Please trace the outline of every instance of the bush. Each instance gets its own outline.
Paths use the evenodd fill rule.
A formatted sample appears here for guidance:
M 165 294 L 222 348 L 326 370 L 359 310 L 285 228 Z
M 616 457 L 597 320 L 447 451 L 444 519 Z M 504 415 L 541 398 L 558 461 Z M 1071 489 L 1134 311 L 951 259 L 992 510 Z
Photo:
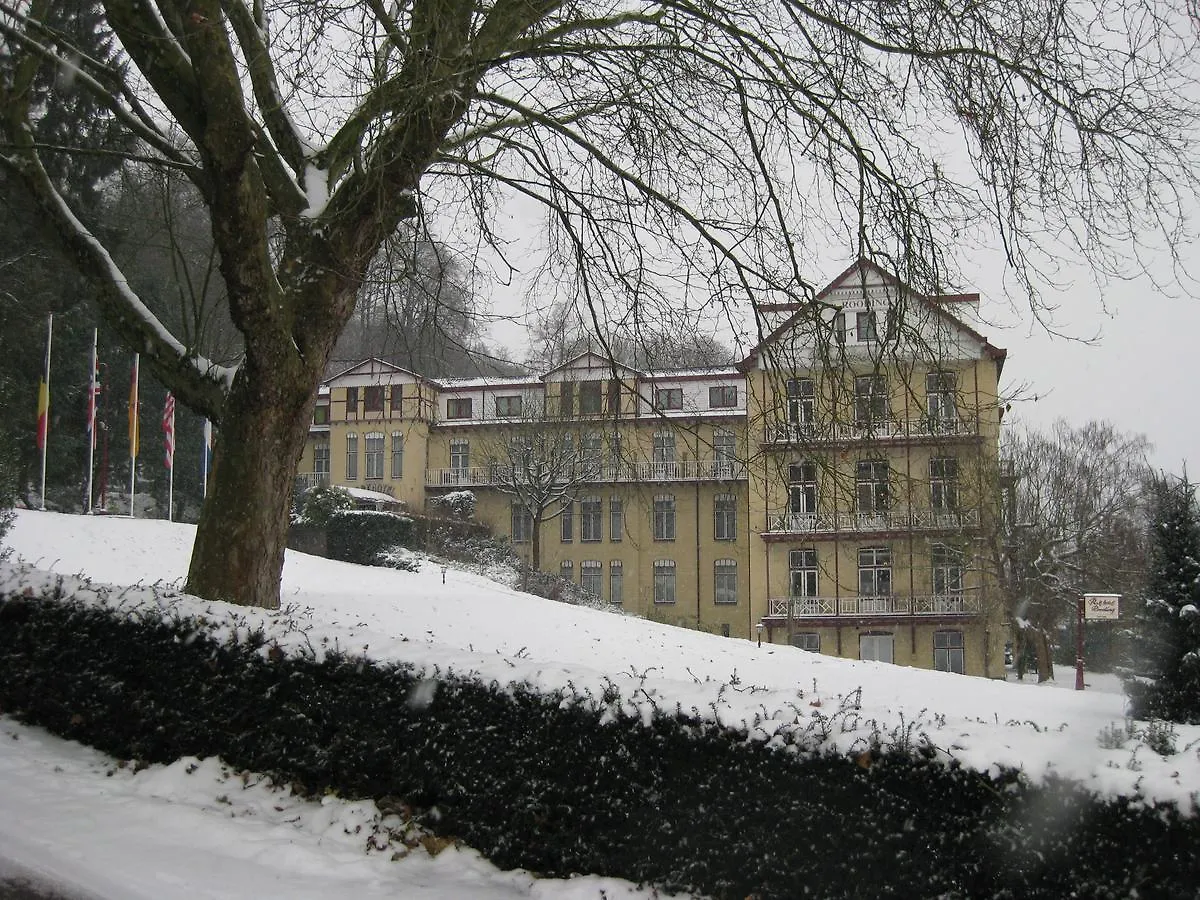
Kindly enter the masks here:
M 438 497 L 431 497 L 428 502 L 431 507 L 442 510 L 451 518 L 460 521 L 466 521 L 472 519 L 475 513 L 477 505 L 477 499 L 474 493 L 470 491 L 454 491 Z
M 301 511 L 301 517 L 306 524 L 322 527 L 327 526 L 332 516 L 340 511 L 353 509 L 355 505 L 352 496 L 343 488 L 332 486 L 317 486 L 312 488 L 305 494 Z
M 407 547 L 411 545 L 413 533 L 412 520 L 405 516 L 384 512 L 353 510 L 335 510 L 326 522 L 328 558 L 367 565 L 374 565 L 382 553 L 398 546 Z

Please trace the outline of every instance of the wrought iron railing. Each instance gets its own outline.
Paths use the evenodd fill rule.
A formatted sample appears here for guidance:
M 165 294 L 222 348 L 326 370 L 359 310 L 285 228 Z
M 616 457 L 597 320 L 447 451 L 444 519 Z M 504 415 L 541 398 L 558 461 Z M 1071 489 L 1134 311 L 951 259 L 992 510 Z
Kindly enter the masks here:
M 626 482 L 639 483 L 694 481 L 744 480 L 747 476 L 745 464 L 737 461 L 722 459 L 682 460 L 670 462 L 644 462 L 613 464 L 590 463 L 583 460 L 554 480 L 560 481 L 610 483 Z M 495 486 L 514 483 L 511 468 L 502 464 L 461 468 L 430 469 L 426 471 L 426 487 L 478 487 Z
M 768 444 L 808 445 L 825 442 L 847 442 L 978 435 L 978 417 L 965 415 L 945 416 L 930 416 L 926 415 L 907 419 L 882 418 L 877 420 L 858 422 L 802 423 L 778 422 L 766 425 L 764 432 L 764 442 Z
M 873 513 L 799 513 L 789 512 L 768 514 L 766 533 L 805 534 L 842 532 L 855 533 L 890 531 L 952 531 L 978 527 L 980 520 L 979 509 L 964 509 L 953 511 L 932 510 L 896 511 Z
M 921 616 L 976 615 L 981 612 L 981 597 L 977 594 L 966 594 L 907 596 L 889 595 L 866 597 L 783 597 L 769 598 L 767 616 L 773 618 L 786 618 L 790 615 L 791 619 L 867 616 Z

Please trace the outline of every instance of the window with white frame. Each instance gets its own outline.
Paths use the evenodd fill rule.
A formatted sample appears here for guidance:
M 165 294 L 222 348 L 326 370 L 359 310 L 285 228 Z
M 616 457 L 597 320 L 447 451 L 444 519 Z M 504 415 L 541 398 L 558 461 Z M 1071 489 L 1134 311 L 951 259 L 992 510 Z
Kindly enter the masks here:
M 359 391 L 358 387 L 347 387 L 345 390 L 346 419 L 356 419 L 359 415 Z
M 815 462 L 808 461 L 789 465 L 788 469 L 789 511 L 791 515 L 814 515 L 817 511 L 817 467 Z
M 579 412 L 583 415 L 597 415 L 603 411 L 603 382 L 598 380 L 593 380 L 579 383 Z
M 583 591 L 597 598 L 602 597 L 602 581 L 603 565 L 599 560 L 583 560 L 580 566 L 580 584 Z
M 667 430 L 654 432 L 652 448 L 652 460 L 654 467 L 654 478 L 672 478 L 675 474 L 676 444 L 674 432 Z
M 381 480 L 384 476 L 385 435 L 381 432 L 370 432 L 365 435 L 365 477 L 369 480 Z
M 710 408 L 733 408 L 738 406 L 738 393 L 736 385 L 718 385 L 709 388 L 709 404 Z
M 950 426 L 957 421 L 957 378 L 954 372 L 930 372 L 926 376 L 927 412 L 932 425 L 944 427 Z
M 813 598 L 818 596 L 818 579 L 817 552 L 815 548 L 800 548 L 789 551 L 789 574 L 790 578 L 789 591 L 791 597 Z
M 470 468 L 470 450 L 469 441 L 465 439 L 452 439 L 450 442 L 450 468 L 455 471 L 461 472 Z
M 962 550 L 941 544 L 936 544 L 931 547 L 931 584 L 934 596 L 942 598 L 959 598 L 963 591 L 965 559 Z
M 790 424 L 801 425 L 812 425 L 815 420 L 815 384 L 812 378 L 800 378 L 798 379 L 789 379 L 786 383 L 787 411 L 787 420 Z
M 736 455 L 736 435 L 731 431 L 724 429 L 715 429 L 713 435 L 714 475 L 719 478 L 730 478 L 734 474 Z
M 609 595 L 609 603 L 620 606 L 623 602 L 623 562 L 620 560 L 614 560 L 610 562 L 609 571 L 609 582 L 610 586 Z
M 346 435 L 346 479 L 349 481 L 355 481 L 358 477 L 358 434 L 351 432 Z
M 797 632 L 792 635 L 790 641 L 793 646 L 804 651 L 816 653 L 820 653 L 820 636 L 818 632 Z
M 447 401 L 447 419 L 470 419 L 472 416 L 472 398 L 449 398 Z
M 330 471 L 330 467 L 331 449 L 328 441 L 323 441 L 318 443 L 314 444 L 314 473 L 320 475 L 328 475 Z
M 965 669 L 965 648 L 963 631 L 936 631 L 933 636 L 934 658 L 934 670 L 963 674 Z
M 889 663 L 894 663 L 894 635 L 883 633 L 868 633 L 860 636 L 860 659 L 866 661 L 875 661 Z
M 513 543 L 524 543 L 532 540 L 534 523 L 531 511 L 519 501 L 513 501 L 510 508 L 511 528 L 511 539 Z
M 653 502 L 653 538 L 657 541 L 674 541 L 676 537 L 676 503 L 674 495 L 656 495 Z
M 622 441 L 620 433 L 614 431 L 609 437 L 609 463 L 614 473 L 621 473 L 624 467 L 623 462 Z
M 560 517 L 560 538 L 563 543 L 568 543 L 573 541 L 574 537 L 574 509 L 575 503 L 571 500 L 562 500 L 562 511 Z
M 327 401 L 318 403 L 314 408 L 313 421 L 313 425 L 328 425 L 330 422 L 330 407 Z
M 714 600 L 716 604 L 729 605 L 738 603 L 737 564 L 735 559 L 717 559 L 714 564 Z
M 931 507 L 935 512 L 947 513 L 955 511 L 958 507 L 958 460 L 953 457 L 936 457 L 930 459 L 929 466 L 930 499 Z
M 598 432 L 589 432 L 582 436 L 580 442 L 580 460 L 584 470 L 585 477 L 592 478 L 599 478 L 602 473 L 603 445 L 602 435 Z
M 402 478 L 403 474 L 404 442 L 404 437 L 403 432 L 395 431 L 391 433 L 391 477 L 394 479 Z
M 736 539 L 736 497 L 732 494 L 719 494 L 714 496 L 714 539 L 721 541 L 731 541 Z
M 660 388 L 655 391 L 655 399 L 654 406 L 656 410 L 661 411 L 682 410 L 683 406 L 683 393 L 682 388 Z
M 871 547 L 858 550 L 858 592 L 860 598 L 879 598 L 890 597 L 892 592 L 892 561 L 890 547 Z
M 573 581 L 573 561 L 569 560 L 565 560 L 560 563 L 560 577 L 565 581 Z
M 889 406 L 886 376 L 874 374 L 855 377 L 855 396 L 854 397 L 855 421 L 858 425 L 877 425 L 885 422 L 889 416 Z
M 519 417 L 522 413 L 523 403 L 523 399 L 521 395 L 504 395 L 495 397 L 495 415 L 499 418 Z
M 609 529 L 611 542 L 619 542 L 623 540 L 624 532 L 624 522 L 623 501 L 621 497 L 612 496 L 609 501 L 609 518 L 610 524 Z
M 860 311 L 856 313 L 856 337 L 858 342 L 872 342 L 878 340 L 876 313 L 872 310 Z
M 391 413 L 396 416 L 402 415 L 403 406 L 403 385 L 397 384 L 392 384 L 389 392 Z
M 603 538 L 603 505 L 602 498 L 598 496 L 587 496 L 580 499 L 580 526 L 581 542 L 600 542 Z
M 653 603 L 658 604 L 672 604 L 676 602 L 676 568 L 674 560 L 656 560 L 653 564 Z
M 874 515 L 886 512 L 890 507 L 889 480 L 889 463 L 885 460 L 860 460 L 856 466 L 856 490 L 857 508 L 860 515 Z
M 846 315 L 844 312 L 838 312 L 833 318 L 831 325 L 835 341 L 839 344 L 844 344 L 847 338 Z

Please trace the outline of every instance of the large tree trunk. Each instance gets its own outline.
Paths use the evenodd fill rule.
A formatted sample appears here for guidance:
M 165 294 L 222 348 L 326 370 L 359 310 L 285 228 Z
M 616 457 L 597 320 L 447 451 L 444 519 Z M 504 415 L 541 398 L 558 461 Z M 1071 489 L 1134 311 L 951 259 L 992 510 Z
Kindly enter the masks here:
M 249 358 L 237 375 L 222 417 L 209 492 L 201 512 L 188 575 L 186 591 L 207 598 L 272 609 L 280 606 L 280 586 L 295 473 L 305 443 L 321 370 L 298 365 L 294 353 L 253 364 Z

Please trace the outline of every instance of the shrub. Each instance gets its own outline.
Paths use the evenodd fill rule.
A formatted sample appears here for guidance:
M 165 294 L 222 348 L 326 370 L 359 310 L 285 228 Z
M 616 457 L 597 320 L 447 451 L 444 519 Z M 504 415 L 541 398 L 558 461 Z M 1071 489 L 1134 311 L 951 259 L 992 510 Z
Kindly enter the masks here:
M 317 486 L 312 488 L 304 495 L 301 516 L 305 523 L 322 527 L 327 526 L 332 515 L 337 512 L 355 508 L 353 498 L 345 489 L 334 486 Z
M 477 505 L 477 499 L 474 493 L 470 491 L 456 491 L 437 497 L 430 498 L 428 502 L 431 507 L 442 510 L 451 518 L 460 521 L 466 521 L 472 519 L 475 513 Z
M 406 547 L 411 545 L 413 531 L 412 520 L 405 516 L 384 512 L 352 510 L 335 510 L 326 521 L 328 558 L 367 565 L 375 565 L 381 554 L 397 546 Z

